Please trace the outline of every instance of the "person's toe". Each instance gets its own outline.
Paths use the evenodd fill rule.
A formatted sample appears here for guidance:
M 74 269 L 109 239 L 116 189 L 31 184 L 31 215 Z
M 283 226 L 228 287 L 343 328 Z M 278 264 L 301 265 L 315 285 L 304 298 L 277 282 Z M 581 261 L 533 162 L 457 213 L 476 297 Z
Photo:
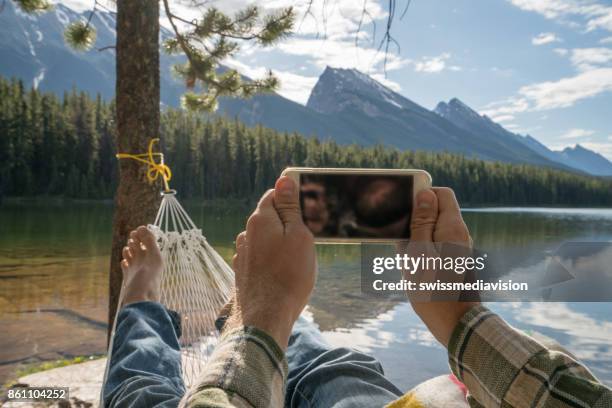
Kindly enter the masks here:
M 153 233 L 145 226 L 140 226 L 136 231 L 136 235 L 139 240 L 144 244 L 147 249 L 153 248 L 156 246 L 155 237 Z
M 133 230 L 130 234 L 130 238 L 128 240 L 128 246 L 130 251 L 132 255 L 132 259 L 135 261 L 139 260 L 141 256 L 143 251 L 141 246 L 141 242 L 134 231 Z
M 123 249 L 122 253 L 123 259 L 129 262 L 132 258 L 132 253 L 129 247 L 127 246 L 126 245 Z
M 126 272 L 129 267 L 129 262 L 125 259 L 123 259 L 120 264 L 123 272 L 126 273 Z

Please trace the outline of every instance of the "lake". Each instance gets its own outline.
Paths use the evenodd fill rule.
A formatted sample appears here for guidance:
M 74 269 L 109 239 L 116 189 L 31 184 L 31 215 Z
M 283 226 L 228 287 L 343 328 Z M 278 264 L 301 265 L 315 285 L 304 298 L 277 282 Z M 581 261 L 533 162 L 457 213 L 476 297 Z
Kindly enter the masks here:
M 108 261 L 111 233 L 112 206 L 101 203 L 81 204 L 6 204 L 0 208 L 0 362 L 0 385 L 11 378 L 17 369 L 27 364 L 67 357 L 103 353 L 105 347 Z M 360 254 L 358 246 L 327 246 L 318 247 L 320 271 L 315 291 L 305 313 L 320 327 L 326 339 L 334 345 L 351 346 L 372 354 L 380 359 L 389 377 L 404 391 L 428 378 L 448 372 L 446 354 L 405 302 L 372 299 L 362 295 L 360 288 Z M 494 252 L 512 249 L 513 253 L 531 251 L 532 256 L 519 259 L 507 259 L 507 268 L 528 268 L 547 250 L 552 250 L 565 241 L 612 241 L 612 209 L 483 208 L 464 211 L 464 217 L 478 248 Z M 598 377 L 608 384 L 612 384 L 612 303 L 507 303 L 488 304 L 516 327 L 527 332 L 555 339 L 584 361 Z M 195 222 L 202 227 L 209 240 L 223 256 L 230 259 L 234 236 L 242 230 L 248 212 L 195 205 L 186 206 Z

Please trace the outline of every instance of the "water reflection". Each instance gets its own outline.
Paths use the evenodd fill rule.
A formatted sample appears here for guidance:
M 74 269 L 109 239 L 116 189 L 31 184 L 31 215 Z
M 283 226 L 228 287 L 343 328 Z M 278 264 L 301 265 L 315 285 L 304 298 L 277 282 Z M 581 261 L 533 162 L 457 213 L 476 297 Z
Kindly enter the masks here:
M 112 211 L 108 204 L 81 205 L 18 205 L 0 207 L 0 323 L 3 333 L 0 339 L 0 382 L 4 382 L 19 364 L 104 351 L 108 260 Z M 395 301 L 370 299 L 361 294 L 359 246 L 318 246 L 320 274 L 307 312 L 331 343 L 341 345 L 350 345 L 372 353 L 382 361 L 387 373 L 401 388 L 406 389 L 425 379 L 449 371 L 445 353 L 414 314 L 408 304 Z M 500 256 L 501 267 L 508 271 L 522 269 L 527 272 L 542 259 L 544 252 L 567 240 L 612 241 L 612 210 L 565 211 L 561 210 L 514 210 L 508 213 L 495 208 L 492 212 L 472 211 L 464 213 L 476 245 L 492 254 L 533 254 L 533 256 Z M 577 304 L 555 303 L 504 303 L 491 306 L 520 329 L 541 333 L 559 341 L 585 360 L 597 375 L 612 384 L 612 303 Z M 210 241 L 225 258 L 231 257 L 234 237 L 243 227 L 249 211 L 188 205 L 188 210 Z
M 444 350 L 412 311 L 411 306 L 406 303 L 399 303 L 392 308 L 382 313 L 355 323 L 349 328 L 339 328 L 333 331 L 327 331 L 323 333 L 326 340 L 334 346 L 343 347 L 349 345 L 361 351 L 372 354 L 382 362 L 386 374 L 394 384 L 403 390 L 407 390 L 419 383 L 435 376 L 448 372 L 448 364 Z

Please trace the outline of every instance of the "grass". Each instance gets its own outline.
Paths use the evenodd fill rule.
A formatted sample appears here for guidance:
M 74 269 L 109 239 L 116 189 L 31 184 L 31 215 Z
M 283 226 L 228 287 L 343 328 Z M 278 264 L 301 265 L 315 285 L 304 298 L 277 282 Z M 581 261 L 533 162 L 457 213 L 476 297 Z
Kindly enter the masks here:
M 91 355 L 87 356 L 79 356 L 72 358 L 65 359 L 61 359 L 39 363 L 30 364 L 24 367 L 17 370 L 16 374 L 18 378 L 39 372 L 50 370 L 56 368 L 72 365 L 94 360 L 104 357 L 106 355 Z
M 72 358 L 67 358 L 37 363 L 28 364 L 18 369 L 15 374 L 16 379 L 32 374 L 57 368 L 78 364 L 102 358 L 107 355 L 99 354 L 101 355 L 85 355 Z M 12 384 L 6 384 L 7 387 Z

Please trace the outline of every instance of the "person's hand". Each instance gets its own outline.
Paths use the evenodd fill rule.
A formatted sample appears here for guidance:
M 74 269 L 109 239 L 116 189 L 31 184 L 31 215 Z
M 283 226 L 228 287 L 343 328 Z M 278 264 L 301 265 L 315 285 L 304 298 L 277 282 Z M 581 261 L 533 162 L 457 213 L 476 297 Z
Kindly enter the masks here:
M 439 187 L 422 191 L 417 194 L 411 222 L 411 245 L 415 245 L 421 249 L 425 247 L 428 256 L 434 255 L 433 243 L 453 244 L 456 248 L 461 246 L 469 250 L 473 244 L 467 227 L 462 218 L 459 206 L 454 193 L 451 189 Z M 437 340 L 447 346 L 453 330 L 462 316 L 479 302 L 455 302 L 451 301 L 429 302 L 411 301 L 413 308 Z
M 123 297 L 122 306 L 132 303 L 143 301 L 159 301 L 160 295 L 160 280 L 163 263 L 160 252 L 153 233 L 144 226 L 140 226 L 135 230 L 130 233 L 127 246 L 123 248 L 121 267 L 123 274 L 123 280 L 122 287 Z
M 303 222 L 300 208 L 298 188 L 293 180 L 288 177 L 281 177 L 277 181 L 274 189 L 267 191 L 261 199 L 256 209 L 247 221 L 246 230 L 238 235 L 236 241 L 236 254 L 233 260 L 233 266 L 236 276 L 236 292 L 231 314 L 226 327 L 234 327 L 238 325 L 254 326 L 263 330 L 272 336 L 281 348 L 285 349 L 294 322 L 299 316 L 306 304 L 314 286 L 316 274 L 316 261 L 313 235 Z

